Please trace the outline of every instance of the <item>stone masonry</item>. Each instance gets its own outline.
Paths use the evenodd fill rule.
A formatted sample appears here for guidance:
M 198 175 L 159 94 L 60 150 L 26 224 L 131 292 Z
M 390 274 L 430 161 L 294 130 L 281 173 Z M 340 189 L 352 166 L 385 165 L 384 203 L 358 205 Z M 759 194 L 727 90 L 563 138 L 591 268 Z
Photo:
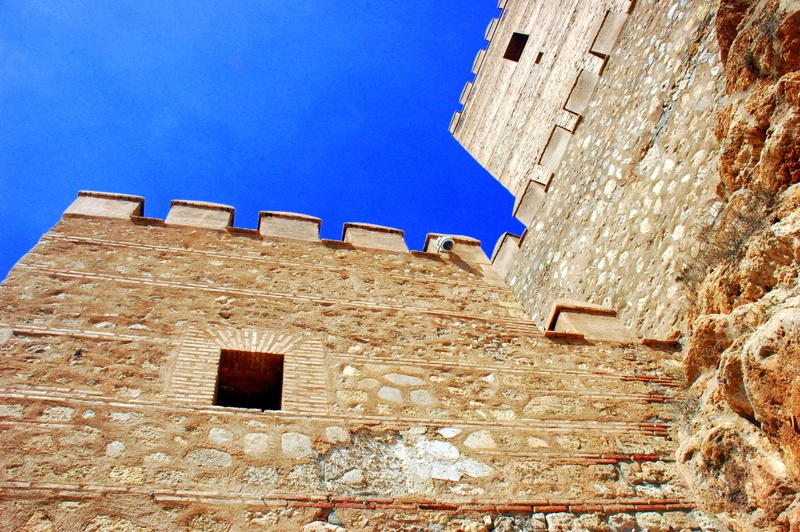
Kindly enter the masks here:
M 686 308 L 696 295 L 686 291 L 680 277 L 697 250 L 697 237 L 712 225 L 724 204 L 716 195 L 719 146 L 712 123 L 725 104 L 724 79 L 714 28 L 716 4 L 707 0 L 639 1 L 625 17 L 616 45 L 605 55 L 591 51 L 604 13 L 624 10 L 624 6 L 610 4 L 594 12 L 595 25 L 577 26 L 575 30 L 585 32 L 582 40 L 569 37 L 581 47 L 567 46 L 562 58 L 572 74 L 546 77 L 549 83 L 560 86 L 559 99 L 538 101 L 549 110 L 530 112 L 513 97 L 494 98 L 498 86 L 510 84 L 545 77 L 535 69 L 502 58 L 511 31 L 529 31 L 518 15 L 543 2 L 508 1 L 460 119 L 455 137 L 518 197 L 515 215 L 529 226 L 518 245 L 519 255 L 505 277 L 510 287 L 539 326 L 544 324 L 551 301 L 562 296 L 615 308 L 625 324 L 642 335 L 664 338 L 677 331 L 686 333 Z M 525 120 L 529 128 L 550 132 L 558 120 L 553 113 L 565 113 L 570 104 L 570 90 L 578 87 L 585 56 L 603 57 L 603 68 L 557 163 L 542 181 L 536 168 L 548 142 L 542 134 L 522 133 L 516 138 L 515 120 Z M 501 169 L 493 166 L 494 159 L 484 157 L 483 145 L 467 133 L 474 130 L 513 145 L 513 152 L 532 157 L 501 156 L 509 163 Z M 512 117 L 498 121 L 481 110 L 489 104 Z M 555 23 L 568 24 L 570 13 L 562 13 Z M 518 184 L 509 175 L 523 177 L 530 182 Z
M 319 241 L 319 219 L 303 215 L 263 212 L 258 230 L 235 229 L 233 207 L 176 200 L 166 220 L 145 218 L 141 197 L 84 192 L 0 286 L 0 527 L 4 530 L 180 530 L 203 531 L 250 530 L 697 530 L 709 522 L 675 474 L 673 433 L 682 376 L 680 355 L 668 347 L 590 341 L 577 334 L 552 331 L 545 334 L 530 320 L 473 239 L 456 236 L 453 251 L 436 253 L 436 234 L 430 235 L 423 252 L 408 251 L 401 231 L 367 224 L 346 224 L 342 241 Z M 226 372 L 242 375 L 253 360 L 263 368 L 281 360 L 278 410 L 219 405 L 221 387 L 238 387 L 243 381 L 227 381 Z

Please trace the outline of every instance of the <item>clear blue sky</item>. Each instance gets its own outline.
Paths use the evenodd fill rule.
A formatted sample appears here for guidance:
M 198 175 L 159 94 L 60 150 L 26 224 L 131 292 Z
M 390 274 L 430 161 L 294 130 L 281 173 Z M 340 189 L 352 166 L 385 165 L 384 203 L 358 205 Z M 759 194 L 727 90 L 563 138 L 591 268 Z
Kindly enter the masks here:
M 236 206 L 235 226 L 255 228 L 258 210 L 294 211 L 321 217 L 323 238 L 339 239 L 344 222 L 369 222 L 404 229 L 410 249 L 421 249 L 426 232 L 464 234 L 481 239 L 488 254 L 502 231 L 521 232 L 521 225 L 511 218 L 513 199 L 450 135 L 447 128 L 464 83 L 472 79 L 471 66 L 491 17 L 499 15 L 495 0 L 294 0 L 211 1 L 135 0 L 0 0 L 0 278 L 59 218 L 81 189 L 144 195 L 147 216 L 165 218 L 171 198 L 210 201 Z

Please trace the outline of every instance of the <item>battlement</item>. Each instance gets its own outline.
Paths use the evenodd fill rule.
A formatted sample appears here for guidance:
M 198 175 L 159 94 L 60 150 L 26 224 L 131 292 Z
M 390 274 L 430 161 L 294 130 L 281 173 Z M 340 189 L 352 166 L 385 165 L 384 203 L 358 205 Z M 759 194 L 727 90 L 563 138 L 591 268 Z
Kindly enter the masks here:
M 165 221 L 144 216 L 144 197 L 89 191 L 79 191 L 77 199 L 64 211 L 64 216 L 81 216 L 124 219 L 167 226 L 192 227 L 230 232 L 268 240 L 273 238 L 300 240 L 309 242 L 334 243 L 338 242 L 360 249 L 370 249 L 402 253 L 411 252 L 405 241 L 404 230 L 367 223 L 348 222 L 344 224 L 341 241 L 320 239 L 321 219 L 304 214 L 276 211 L 259 211 L 257 230 L 242 229 L 234 226 L 235 207 L 203 201 L 173 200 Z M 479 240 L 465 236 L 453 236 L 440 233 L 429 233 L 422 250 L 426 253 L 436 253 L 435 245 L 431 245 L 431 240 L 443 236 L 451 236 L 456 244 L 455 248 L 446 252 L 441 256 L 479 264 L 491 264 L 483 250 Z
M 508 4 L 503 0 L 497 5 L 504 13 L 489 23 L 485 35 L 488 46 L 478 52 L 471 69 L 476 78 L 466 84 L 459 98 L 463 108 L 454 114 L 449 127 L 451 133 L 467 151 L 517 198 L 513 215 L 528 227 L 544 201 L 550 181 L 557 172 L 576 129 L 586 113 L 609 57 L 615 46 L 632 5 L 629 0 L 579 1 L 567 9 L 559 4 L 520 2 Z

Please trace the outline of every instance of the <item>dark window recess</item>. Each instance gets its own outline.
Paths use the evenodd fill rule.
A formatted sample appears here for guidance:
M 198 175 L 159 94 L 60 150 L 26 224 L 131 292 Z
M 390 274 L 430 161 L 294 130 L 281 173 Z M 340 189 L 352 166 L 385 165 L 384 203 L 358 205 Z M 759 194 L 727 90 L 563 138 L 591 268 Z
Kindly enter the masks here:
M 217 389 L 215 404 L 219 406 L 249 408 L 264 410 L 281 410 L 283 381 L 284 359 L 283 355 L 230 350 L 222 350 L 220 360 Z
M 543 57 L 543 52 L 539 52 L 535 61 L 535 64 L 539 64 L 541 61 Z
M 518 33 L 513 33 L 511 39 L 503 57 L 513 61 L 518 62 L 521 56 L 529 37 L 529 35 Z

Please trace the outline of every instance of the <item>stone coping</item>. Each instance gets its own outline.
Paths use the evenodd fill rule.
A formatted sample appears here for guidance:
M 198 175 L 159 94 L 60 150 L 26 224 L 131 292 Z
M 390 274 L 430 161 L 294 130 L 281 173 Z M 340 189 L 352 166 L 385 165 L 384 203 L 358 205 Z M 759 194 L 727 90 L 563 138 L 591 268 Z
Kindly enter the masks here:
M 348 229 L 360 229 L 368 231 L 391 234 L 395 234 L 404 237 L 405 231 L 398 229 L 375 224 L 356 222 L 346 222 L 343 227 L 342 239 L 344 239 Z
M 546 331 L 554 331 L 560 313 L 567 311 L 585 314 L 603 315 L 613 317 L 617 317 L 617 311 L 613 309 L 596 304 L 565 298 L 559 298 L 554 301 L 549 314 L 545 327 Z
M 508 238 L 516 239 L 517 245 L 520 241 L 521 237 L 510 232 L 504 232 L 500 237 L 496 243 L 491 258 L 492 262 L 494 262 L 496 258 L 498 253 L 501 249 Z
M 317 225 L 321 225 L 321 219 L 313 216 L 298 213 L 281 211 L 259 211 L 259 219 L 266 217 L 270 217 L 291 220 L 316 223 Z
M 171 200 L 171 206 L 182 206 L 201 209 L 213 210 L 217 210 L 231 213 L 232 215 L 235 211 L 235 208 L 227 205 L 209 202 L 186 200 Z
M 137 202 L 144 204 L 145 198 L 141 196 L 112 193 L 93 191 L 82 190 L 78 192 L 78 197 L 90 197 L 115 200 Z

